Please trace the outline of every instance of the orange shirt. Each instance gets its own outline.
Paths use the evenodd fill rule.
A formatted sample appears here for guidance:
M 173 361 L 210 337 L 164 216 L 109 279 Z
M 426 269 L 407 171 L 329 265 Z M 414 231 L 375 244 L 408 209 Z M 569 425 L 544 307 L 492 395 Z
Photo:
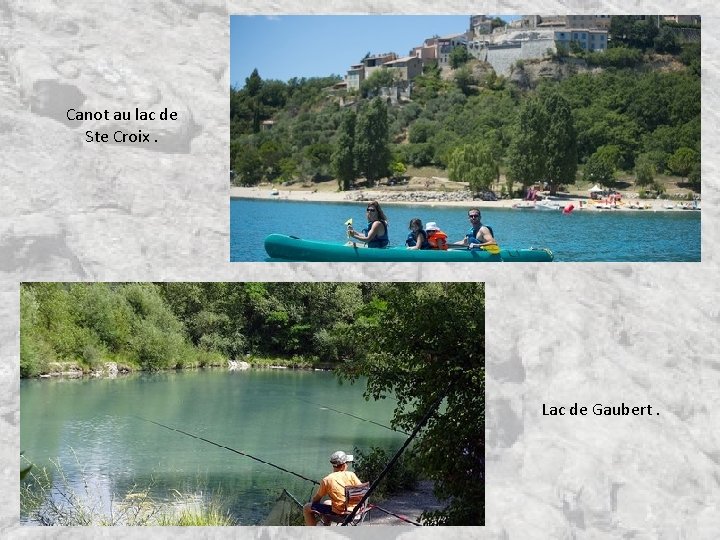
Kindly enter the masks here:
M 337 514 L 342 514 L 345 510 L 345 495 L 344 488 L 348 485 L 352 486 L 362 484 L 354 472 L 348 471 L 339 471 L 331 473 L 322 479 L 317 494 L 320 498 L 326 495 L 331 499 L 333 512 Z

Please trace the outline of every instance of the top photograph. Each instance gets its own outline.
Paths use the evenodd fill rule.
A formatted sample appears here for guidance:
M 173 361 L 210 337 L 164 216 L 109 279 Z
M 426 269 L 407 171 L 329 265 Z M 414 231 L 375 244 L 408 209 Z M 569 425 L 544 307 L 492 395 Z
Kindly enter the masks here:
M 230 262 L 701 262 L 701 16 L 684 15 L 490 15 L 395 15 L 231 16 L 230 21 Z

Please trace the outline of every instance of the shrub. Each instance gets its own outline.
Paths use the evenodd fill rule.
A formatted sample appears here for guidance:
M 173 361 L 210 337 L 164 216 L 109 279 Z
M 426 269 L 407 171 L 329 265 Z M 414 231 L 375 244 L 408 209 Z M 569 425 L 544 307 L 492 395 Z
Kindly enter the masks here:
M 398 459 L 377 487 L 373 493 L 377 497 L 381 499 L 403 490 L 411 489 L 416 485 L 418 478 L 418 473 L 412 465 L 412 459 L 411 454 L 405 454 Z M 392 457 L 383 449 L 379 447 L 371 447 L 370 451 L 366 453 L 355 446 L 355 462 L 354 466 L 356 473 L 361 480 L 372 482 L 376 480 L 388 464 Z

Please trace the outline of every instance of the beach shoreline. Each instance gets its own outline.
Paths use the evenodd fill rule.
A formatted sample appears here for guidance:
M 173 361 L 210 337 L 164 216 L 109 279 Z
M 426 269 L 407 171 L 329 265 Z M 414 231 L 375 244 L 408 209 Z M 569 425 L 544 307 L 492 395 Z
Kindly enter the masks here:
M 322 203 L 323 202 L 346 203 L 366 202 L 376 200 L 384 205 L 466 207 L 510 209 L 530 206 L 532 202 L 519 199 L 503 199 L 495 201 L 473 200 L 469 197 L 462 198 L 457 192 L 426 191 L 405 191 L 386 189 L 371 189 L 353 190 L 344 192 L 312 189 L 281 189 L 268 186 L 242 187 L 230 186 L 230 199 L 281 200 L 285 201 Z M 572 210 L 651 211 L 675 211 L 682 210 L 682 202 L 660 199 L 634 199 L 624 200 L 614 205 L 602 200 L 594 200 L 579 194 L 559 194 L 550 200 L 556 202 L 563 208 L 569 205 L 573 206 Z

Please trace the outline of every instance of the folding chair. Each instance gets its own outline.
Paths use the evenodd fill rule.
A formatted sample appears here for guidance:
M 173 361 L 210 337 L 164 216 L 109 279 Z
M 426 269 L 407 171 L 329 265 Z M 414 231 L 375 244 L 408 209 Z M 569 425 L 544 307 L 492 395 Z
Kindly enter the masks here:
M 323 515 L 318 517 L 328 519 L 331 523 L 340 524 L 344 523 L 345 519 L 350 515 L 355 507 L 363 498 L 369 490 L 370 486 L 369 481 L 361 484 L 353 486 L 344 486 L 345 494 L 344 513 L 337 515 Z M 372 507 L 369 503 L 369 499 L 366 499 L 356 513 L 352 520 L 349 524 L 355 526 L 361 524 Z

